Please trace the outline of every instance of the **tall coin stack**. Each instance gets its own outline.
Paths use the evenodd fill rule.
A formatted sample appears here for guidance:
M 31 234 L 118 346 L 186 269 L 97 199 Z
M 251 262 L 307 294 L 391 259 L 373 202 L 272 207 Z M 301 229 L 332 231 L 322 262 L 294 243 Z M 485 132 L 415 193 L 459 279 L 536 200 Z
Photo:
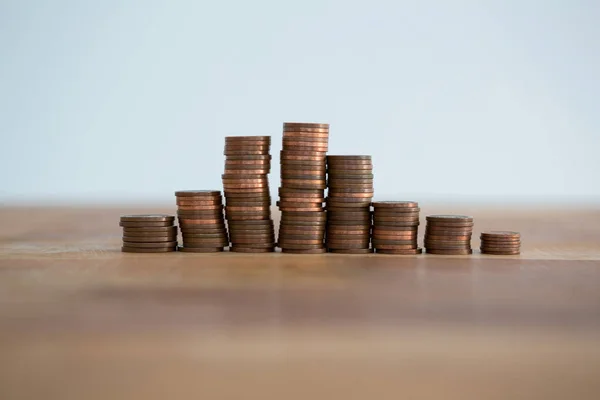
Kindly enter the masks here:
M 411 201 L 382 201 L 373 203 L 374 213 L 372 240 L 373 246 L 378 254 L 385 254 L 409 255 L 422 253 L 422 249 L 418 247 L 418 239 L 419 215 L 420 209 L 417 202 Z
M 271 159 L 270 150 L 271 136 L 231 136 L 225 138 L 225 172 L 222 177 L 226 201 L 225 213 L 228 224 L 231 243 L 230 252 L 258 253 L 273 252 L 275 247 L 274 228 L 270 209 L 271 201 L 268 177 Z
M 327 210 L 327 229 L 326 246 L 331 253 L 361 254 L 374 252 L 370 247 L 371 217 L 371 203 L 374 191 L 373 184 L 372 156 L 360 155 L 331 155 L 327 157 L 328 185 Z
M 480 237 L 481 243 L 480 251 L 484 254 L 505 255 L 516 255 L 520 254 L 520 248 L 521 242 L 520 237 L 520 233 L 509 231 L 490 231 L 486 232 L 482 232 Z
M 471 238 L 473 226 L 473 218 L 469 216 L 457 215 L 433 215 L 426 217 L 427 221 L 424 243 L 427 253 L 449 255 L 463 255 L 472 254 L 471 243 Z
M 175 191 L 176 201 L 178 208 L 177 213 L 183 240 L 183 246 L 179 248 L 180 251 L 202 253 L 222 252 L 224 247 L 228 246 L 227 230 L 225 226 L 223 214 L 222 196 L 220 191 L 202 190 Z
M 159 253 L 175 251 L 177 246 L 177 228 L 174 224 L 175 217 L 170 215 L 158 215 L 151 214 L 147 215 L 125 215 L 120 218 L 120 226 L 123 227 L 123 242 L 122 251 L 136 253 Z
M 281 219 L 279 232 L 278 245 L 284 253 L 312 254 L 325 253 L 324 240 L 326 220 L 326 215 L 323 205 L 325 198 L 324 192 L 327 186 L 326 177 L 326 153 L 328 149 L 329 124 L 307 123 L 283 123 L 283 145 L 281 153 L 281 186 L 279 190 L 279 200 L 278 205 L 281 212 Z

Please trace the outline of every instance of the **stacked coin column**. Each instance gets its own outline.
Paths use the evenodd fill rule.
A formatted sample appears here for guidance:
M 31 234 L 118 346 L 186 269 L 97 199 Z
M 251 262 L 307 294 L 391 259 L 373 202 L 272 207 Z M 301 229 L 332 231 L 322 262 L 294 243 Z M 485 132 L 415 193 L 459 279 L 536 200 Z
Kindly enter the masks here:
M 489 231 L 487 232 L 482 232 L 480 237 L 481 241 L 480 251 L 484 254 L 505 255 L 516 255 L 520 254 L 520 248 L 521 244 L 520 233 L 509 231 Z
M 356 254 L 371 253 L 370 242 L 371 220 L 371 203 L 374 192 L 373 183 L 372 163 L 371 156 L 355 155 L 348 156 L 336 155 L 327 156 L 328 180 L 327 215 L 327 231 L 326 244 L 328 251 L 333 253 Z
M 469 216 L 455 215 L 432 215 L 426 217 L 427 221 L 424 244 L 427 253 L 447 255 L 461 255 L 472 254 L 471 243 L 471 239 L 473 227 L 473 218 Z
M 187 191 L 179 191 L 175 192 L 177 206 L 178 208 L 177 213 L 183 240 L 183 246 L 178 249 L 184 252 L 206 253 L 222 252 L 224 247 L 228 246 L 228 237 L 223 215 L 222 195 L 220 191 L 202 190 L 196 191 L 191 190 Z
M 391 254 L 404 255 L 419 254 L 423 252 L 418 246 L 418 237 L 419 215 L 420 209 L 417 202 L 409 201 L 384 201 L 380 202 L 373 202 L 373 221 L 372 244 L 378 254 Z
M 283 145 L 281 153 L 281 186 L 279 190 L 279 200 L 278 205 L 281 212 L 281 219 L 279 232 L 278 245 L 284 253 L 312 254 L 325 253 L 324 241 L 326 216 L 323 205 L 325 198 L 324 192 L 326 188 L 326 153 L 328 149 L 329 125 L 314 123 L 284 123 L 283 130 Z
M 271 136 L 232 136 L 225 138 L 225 173 L 221 176 L 225 192 L 226 205 L 225 209 L 231 243 L 230 252 L 257 253 L 273 252 L 275 247 L 274 228 L 270 209 L 271 201 L 268 177 L 271 159 L 270 150 Z
M 123 242 L 122 251 L 134 253 L 156 253 L 171 252 L 176 250 L 177 242 L 177 228 L 174 224 L 175 217 L 170 215 L 125 215 L 120 218 L 120 226 L 123 227 Z

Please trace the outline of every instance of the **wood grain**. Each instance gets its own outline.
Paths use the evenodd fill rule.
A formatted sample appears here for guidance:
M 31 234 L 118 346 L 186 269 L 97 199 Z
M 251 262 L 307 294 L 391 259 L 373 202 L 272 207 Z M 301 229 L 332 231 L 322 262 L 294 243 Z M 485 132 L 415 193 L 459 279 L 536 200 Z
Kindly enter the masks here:
M 422 206 L 422 215 L 441 212 L 468 213 L 475 216 L 475 232 L 492 229 L 521 231 L 523 239 L 522 256 L 439 256 L 327 255 L 165 254 L 125 254 L 118 251 L 121 233 L 117 218 L 124 213 L 173 212 L 173 208 L 0 208 L 0 368 L 0 399 L 158 399 L 208 396 L 212 398 L 284 398 L 328 397 L 363 398 L 382 397 L 478 399 L 487 398 L 597 399 L 600 391 L 600 209 L 538 210 L 455 207 L 451 210 Z

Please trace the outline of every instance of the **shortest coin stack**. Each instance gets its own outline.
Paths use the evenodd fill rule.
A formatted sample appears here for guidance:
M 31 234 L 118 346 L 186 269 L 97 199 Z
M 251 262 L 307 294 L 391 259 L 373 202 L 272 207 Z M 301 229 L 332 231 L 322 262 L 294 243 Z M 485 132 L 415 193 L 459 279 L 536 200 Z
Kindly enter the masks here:
M 122 251 L 136 253 L 159 253 L 176 251 L 177 245 L 177 228 L 174 224 L 174 216 L 168 215 L 125 215 L 120 218 L 120 226 L 123 227 L 123 242 Z
M 177 214 L 182 234 L 183 242 L 183 246 L 178 249 L 184 252 L 206 253 L 222 252 L 224 247 L 229 246 L 229 240 L 223 214 L 222 196 L 220 191 L 208 190 L 175 191 L 176 200 L 178 208 Z
M 520 238 L 520 233 L 508 231 L 488 231 L 486 232 L 482 232 L 480 237 L 481 241 L 481 245 L 480 249 L 482 254 L 505 255 L 516 255 L 520 254 L 520 247 L 521 243 Z
M 433 254 L 450 255 L 465 255 L 472 254 L 471 243 L 471 238 L 473 226 L 473 218 L 469 216 L 457 215 L 434 215 L 426 217 L 427 221 L 424 244 L 427 253 Z
M 420 209 L 417 202 L 411 201 L 382 201 L 380 202 L 373 202 L 374 212 L 374 217 L 372 239 L 373 246 L 378 254 L 413 255 L 422 253 L 422 249 L 418 247 L 417 237 L 418 238 L 419 215 Z

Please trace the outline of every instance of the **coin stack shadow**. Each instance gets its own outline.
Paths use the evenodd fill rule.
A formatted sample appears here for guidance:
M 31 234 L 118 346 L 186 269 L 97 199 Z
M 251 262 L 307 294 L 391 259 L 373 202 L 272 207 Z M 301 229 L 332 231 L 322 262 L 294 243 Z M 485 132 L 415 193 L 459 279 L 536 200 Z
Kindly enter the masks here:
M 177 228 L 174 224 L 175 217 L 171 215 L 151 215 L 125 215 L 120 218 L 120 225 L 123 229 L 123 242 L 122 251 L 134 253 L 155 253 L 172 252 L 176 250 L 177 246 Z
M 373 184 L 373 173 L 371 156 L 363 155 L 329 155 L 327 159 L 328 185 L 327 210 L 327 224 L 326 245 L 330 253 L 357 254 L 373 253 L 370 243 L 370 237 L 372 221 L 371 210 L 371 203 L 374 191 Z
M 418 203 L 413 201 L 383 201 L 381 202 L 373 202 L 373 225 L 372 242 L 376 252 L 380 254 L 413 255 L 422 253 L 422 249 L 418 247 L 418 239 L 419 215 L 420 209 Z
M 520 248 L 521 242 L 520 237 L 520 233 L 509 231 L 490 231 L 486 232 L 482 232 L 480 237 L 481 241 L 480 251 L 484 254 L 503 255 L 516 255 L 520 254 Z
M 329 124 L 309 123 L 283 123 L 283 144 L 281 154 L 281 184 L 278 204 L 281 215 L 278 244 L 283 253 L 313 254 L 326 253 L 324 243 L 326 216 L 323 205 L 325 200 L 326 178 L 326 153 L 328 149 Z
M 231 243 L 230 252 L 259 253 L 273 252 L 275 247 L 275 241 L 273 221 L 271 217 L 271 201 L 268 177 L 271 159 L 270 150 L 271 136 L 231 136 L 225 138 L 225 172 L 222 176 L 226 202 L 225 212 L 228 225 Z
M 469 216 L 457 215 L 434 215 L 426 217 L 427 223 L 424 242 L 424 246 L 427 253 L 449 255 L 461 255 L 472 254 L 471 243 L 471 238 L 473 226 L 473 218 Z
M 183 240 L 183 246 L 178 249 L 184 252 L 206 253 L 222 252 L 224 247 L 228 246 L 227 230 L 225 226 L 223 214 L 222 196 L 220 191 L 202 190 L 175 191 L 176 200 L 178 208 L 177 213 Z

